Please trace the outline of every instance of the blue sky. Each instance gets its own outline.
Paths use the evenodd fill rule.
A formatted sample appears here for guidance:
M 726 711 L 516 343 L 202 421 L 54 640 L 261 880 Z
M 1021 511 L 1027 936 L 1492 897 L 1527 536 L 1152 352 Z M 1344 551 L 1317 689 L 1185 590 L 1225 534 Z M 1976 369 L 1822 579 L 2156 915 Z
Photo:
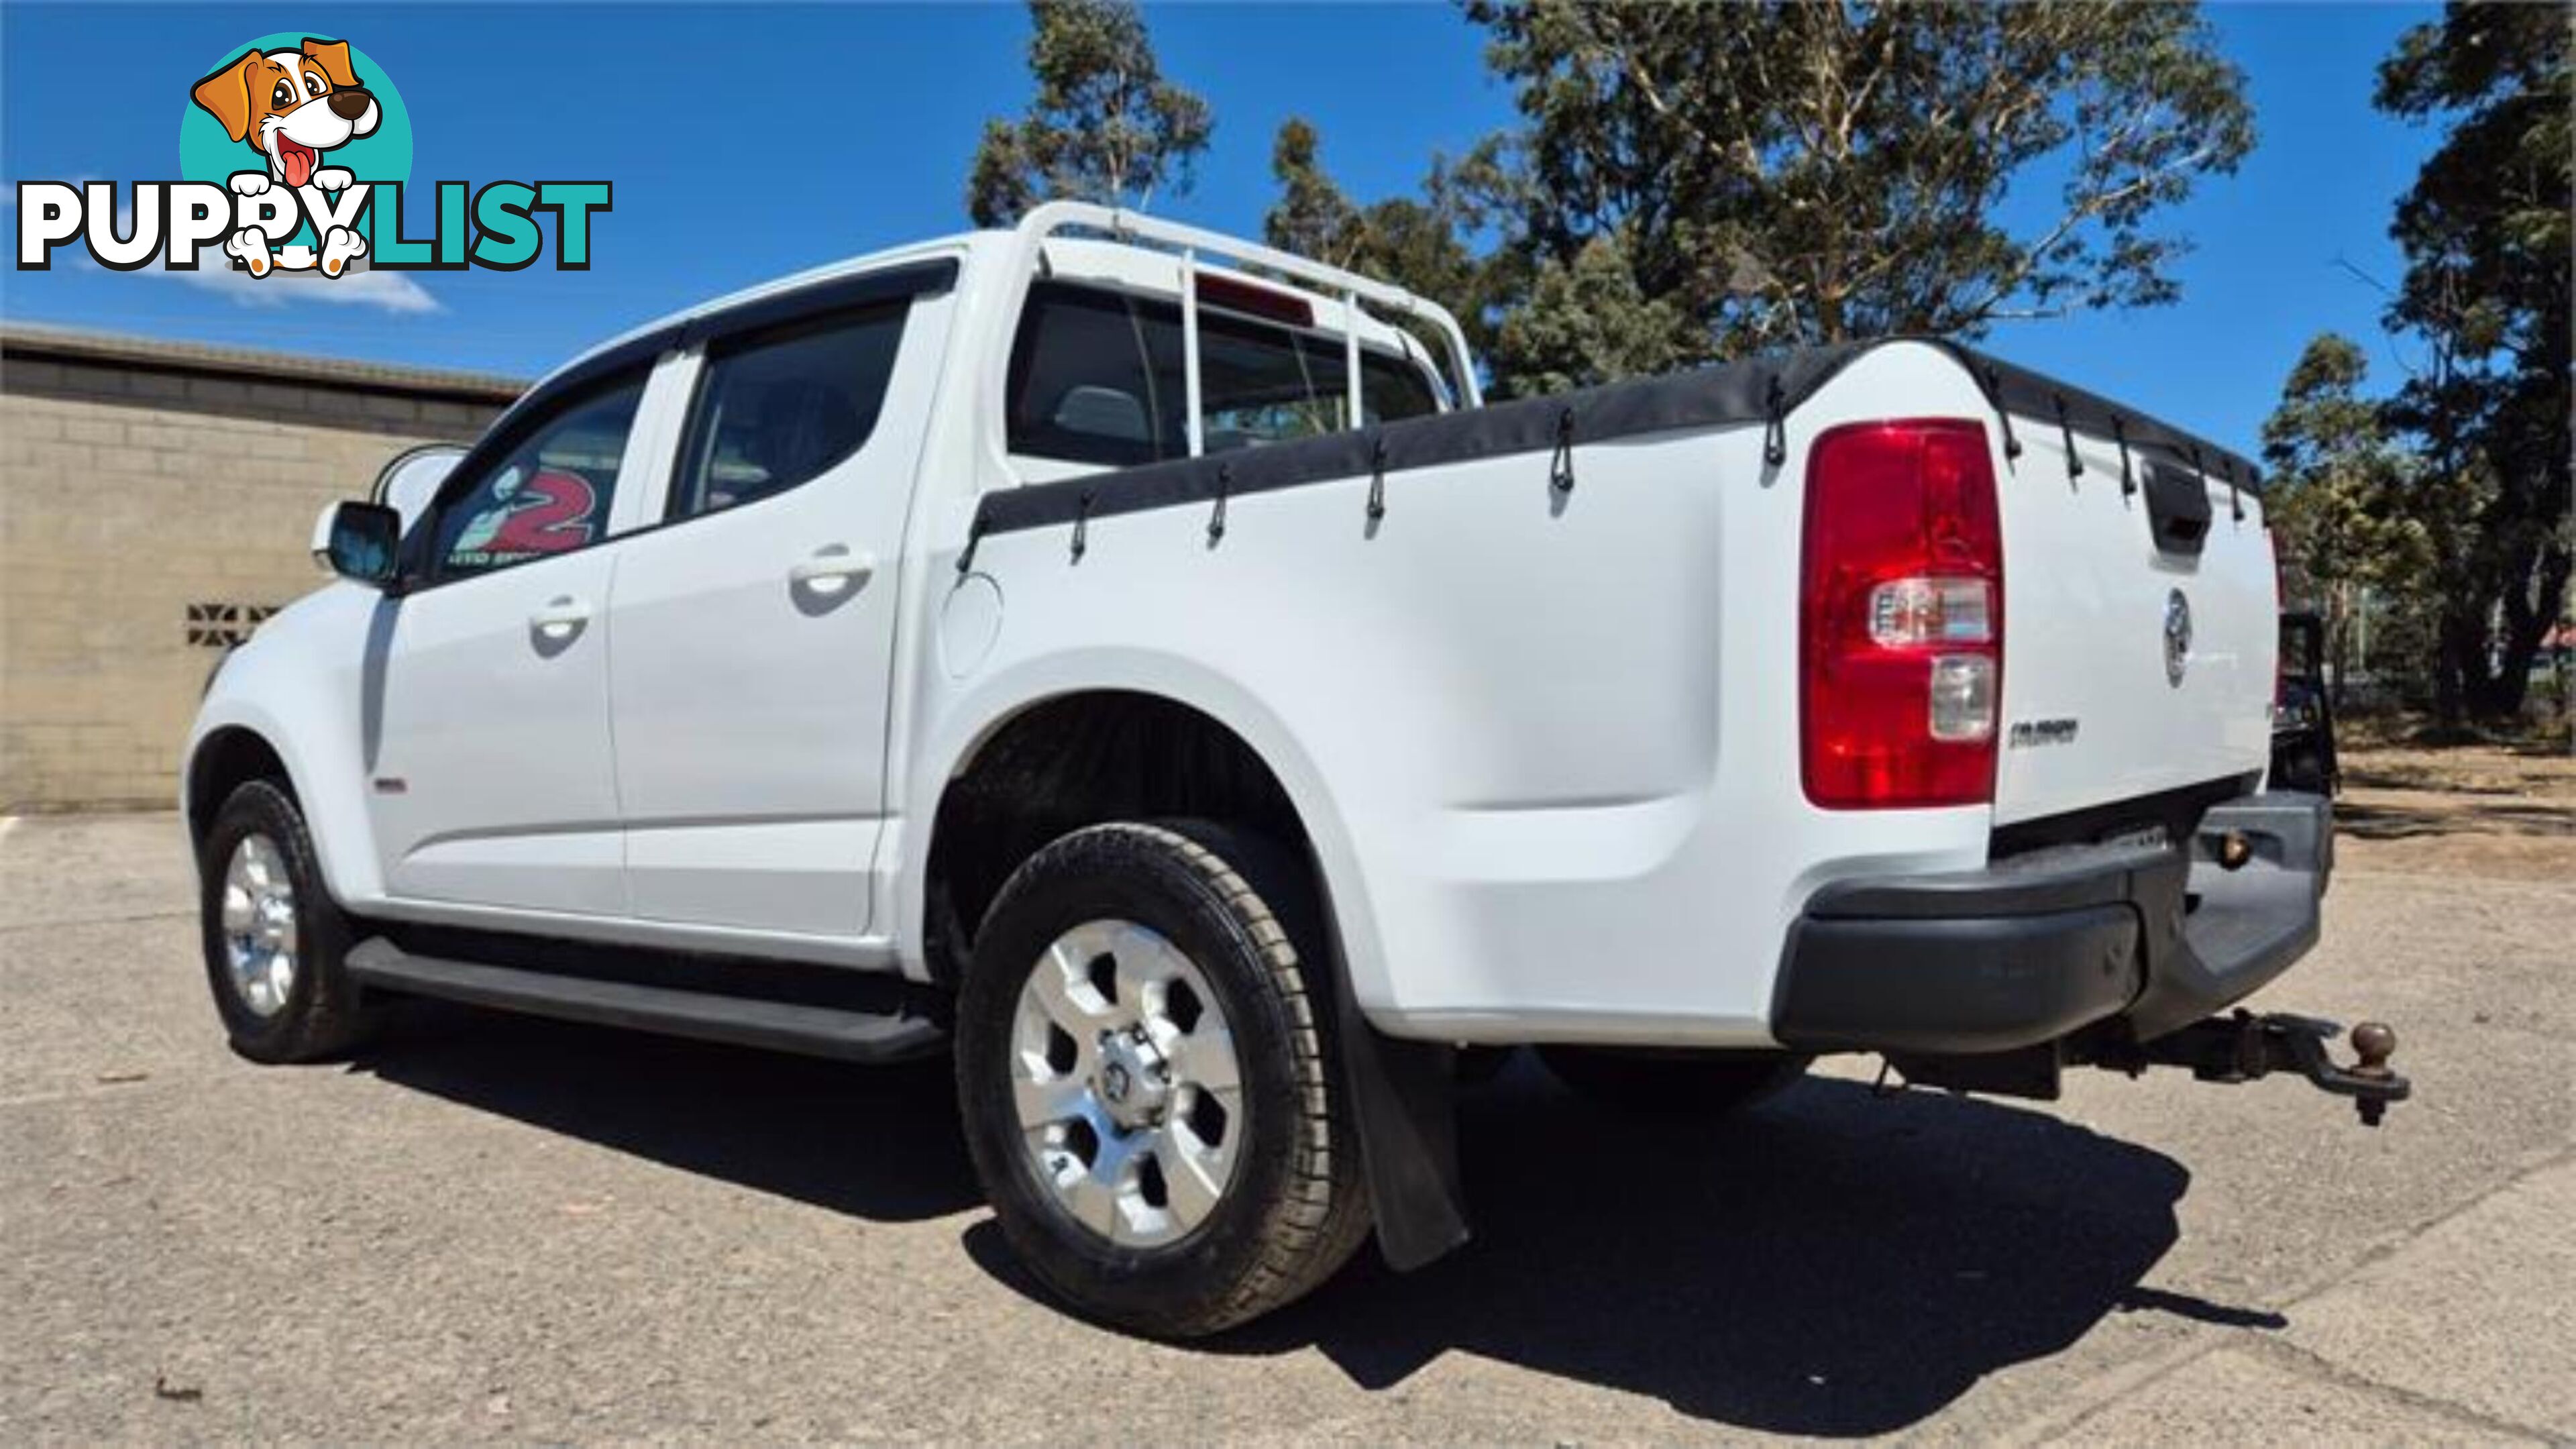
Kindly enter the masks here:
M 48 274 L 0 269 L 0 317 L 314 353 L 535 375 L 590 342 L 687 303 L 788 270 L 965 226 L 961 183 L 982 121 L 1026 103 L 1025 17 L 1018 5 L 681 7 L 72 7 L 10 1 L 0 9 L 0 180 L 171 178 L 189 84 L 257 34 L 290 30 L 348 39 L 394 75 L 418 133 L 413 182 L 612 178 L 616 209 L 595 221 L 593 270 L 374 275 L 350 302 L 240 283 L 59 264 Z M 2176 307 L 2000 327 L 1988 346 L 2250 451 L 2289 366 L 2309 336 L 2331 327 L 2368 340 L 2384 383 L 2398 371 L 2376 328 L 2379 297 L 2334 264 L 2338 255 L 2387 280 L 2400 270 L 2385 226 L 2435 133 L 2382 118 L 2368 106 L 2374 65 L 2430 6 L 2218 5 L 2221 46 L 2248 73 L 2260 141 L 2237 176 L 2205 183 L 2173 222 L 2197 241 Z M 1165 70 L 1211 99 L 1218 125 L 1194 193 L 1157 209 L 1221 229 L 1254 233 L 1272 197 L 1268 145 L 1281 119 L 1303 113 L 1321 129 L 1328 168 L 1361 200 L 1414 188 L 1434 151 L 1458 152 L 1511 119 L 1510 94 L 1483 71 L 1480 34 L 1446 5 L 1196 5 L 1148 7 Z

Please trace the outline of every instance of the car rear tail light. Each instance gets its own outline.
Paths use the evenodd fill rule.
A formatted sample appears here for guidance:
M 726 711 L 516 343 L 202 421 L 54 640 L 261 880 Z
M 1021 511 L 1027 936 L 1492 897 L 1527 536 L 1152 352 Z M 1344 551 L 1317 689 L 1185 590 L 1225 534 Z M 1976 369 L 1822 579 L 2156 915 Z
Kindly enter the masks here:
M 1801 740 L 1803 785 L 1810 801 L 1829 808 L 1892 808 L 1984 803 L 1992 800 L 2004 640 L 2002 545 L 1990 448 L 1982 424 L 1963 419 L 1857 424 L 1825 432 L 1811 448 L 1802 545 L 1801 638 Z
M 1889 648 L 1944 643 L 1984 643 L 1992 640 L 1993 589 L 1986 580 L 1975 578 L 1932 578 L 1912 577 L 1874 585 L 1869 598 L 1871 640 Z
M 1992 739 L 1995 721 L 1995 659 L 1981 655 L 1943 655 L 1932 660 L 1929 723 L 1930 736 L 1937 741 L 1975 741 Z

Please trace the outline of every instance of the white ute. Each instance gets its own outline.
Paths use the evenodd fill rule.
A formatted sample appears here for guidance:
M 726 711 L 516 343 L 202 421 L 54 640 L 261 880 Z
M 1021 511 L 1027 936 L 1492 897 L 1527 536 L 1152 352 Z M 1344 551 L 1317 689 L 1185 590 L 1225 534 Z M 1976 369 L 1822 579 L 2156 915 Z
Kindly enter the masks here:
M 2225 1081 L 2290 1069 L 2376 1112 L 2406 1090 L 2375 1027 L 2349 1069 L 2325 1052 L 2326 1022 L 2215 1013 L 2311 947 L 2331 856 L 2327 801 L 2264 789 L 2276 655 L 2274 554 L 2249 463 L 2096 396 L 1938 341 L 1849 345 L 1490 407 L 1451 315 L 1398 289 L 1210 232 L 1059 202 L 1017 227 L 867 256 L 700 307 L 607 344 L 540 382 L 472 446 L 399 459 L 372 500 L 326 510 L 314 548 L 341 580 L 292 605 L 220 665 L 188 742 L 183 787 L 213 993 L 235 1048 L 261 1062 L 347 1053 L 391 999 L 419 995 L 867 1061 L 953 1049 L 965 1132 L 999 1221 L 1034 1273 L 1076 1309 L 1139 1332 L 1189 1337 L 1243 1322 L 1320 1284 L 1371 1234 L 1405 1268 L 1465 1239 L 1450 1110 L 1460 1062 L 1534 1044 L 1560 1078 L 1626 1113 L 1709 1114 L 1787 1083 L 1819 1052 L 1881 1052 L 1914 1083 L 2051 1097 L 2063 1067 L 2180 1065 Z

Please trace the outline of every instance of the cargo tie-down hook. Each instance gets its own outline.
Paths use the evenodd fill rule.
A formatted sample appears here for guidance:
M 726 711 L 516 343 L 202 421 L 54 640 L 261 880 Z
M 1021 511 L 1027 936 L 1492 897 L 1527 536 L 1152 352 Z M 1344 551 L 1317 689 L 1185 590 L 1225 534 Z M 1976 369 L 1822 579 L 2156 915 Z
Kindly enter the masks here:
M 988 520 L 980 503 L 970 523 L 966 542 L 958 557 L 956 571 L 961 578 L 970 573 L 980 543 L 987 530 Z
M 2003 436 L 2005 455 L 2008 461 L 2019 459 L 2023 450 L 2013 427 L 2010 411 L 2003 397 L 1999 370 L 1989 365 L 1982 371 L 1990 404 L 1994 407 Z
M 1777 467 L 1784 463 L 1786 458 L 1785 421 L 1786 404 L 1784 387 L 1778 374 L 1774 373 L 1768 378 L 1765 396 L 1765 424 L 1763 458 L 1767 466 Z
M 2113 434 L 2121 457 L 2121 482 L 2123 499 L 2133 497 L 2137 490 L 2125 427 L 2125 418 L 2115 414 L 2112 419 Z
M 1572 450 L 1576 414 L 1570 406 L 1561 410 L 1557 423 L 1555 449 L 1551 459 L 1550 486 L 1559 495 L 1570 494 L 1575 485 Z
M 1231 463 L 1220 463 L 1216 474 L 1214 507 L 1206 529 L 1207 544 L 1214 546 L 1224 538 L 1227 526 L 1227 509 L 1231 478 Z
M 1371 457 L 1371 484 L 1366 507 L 1366 517 L 1372 524 L 1382 520 L 1386 513 L 1385 490 L 1387 451 L 1383 435 L 1372 438 Z
M 2083 462 L 2077 448 L 2072 430 L 2068 406 L 2062 393 L 2053 393 L 2052 397 L 2060 430 L 2070 478 L 2080 477 L 2085 471 Z
M 1079 496 L 1070 545 L 1071 559 L 1078 562 L 1085 554 L 1087 547 L 1087 523 L 1096 498 L 1095 490 L 1086 488 Z

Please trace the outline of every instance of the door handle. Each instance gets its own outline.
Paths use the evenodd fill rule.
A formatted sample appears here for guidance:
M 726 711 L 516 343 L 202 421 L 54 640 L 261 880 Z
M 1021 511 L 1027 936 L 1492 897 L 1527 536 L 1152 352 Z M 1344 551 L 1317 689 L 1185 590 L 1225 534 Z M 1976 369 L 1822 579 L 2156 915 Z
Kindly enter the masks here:
M 853 552 L 844 545 L 835 544 L 826 546 L 793 566 L 788 573 L 791 584 L 817 596 L 832 596 L 864 585 L 873 574 L 875 563 L 874 556 Z
M 561 643 L 572 639 L 590 619 L 591 609 L 587 602 L 571 596 L 559 596 L 530 615 L 529 622 L 534 634 L 547 643 Z

